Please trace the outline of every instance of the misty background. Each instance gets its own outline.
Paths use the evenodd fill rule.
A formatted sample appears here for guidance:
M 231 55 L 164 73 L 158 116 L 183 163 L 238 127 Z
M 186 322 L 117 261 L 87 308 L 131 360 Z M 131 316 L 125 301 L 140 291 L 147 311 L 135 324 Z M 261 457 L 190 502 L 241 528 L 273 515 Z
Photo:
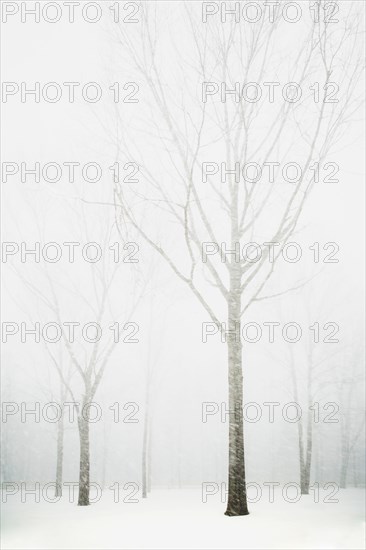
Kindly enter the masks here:
M 60 262 L 35 262 L 30 256 L 24 264 L 17 253 L 3 264 L 3 322 L 25 323 L 30 328 L 58 320 L 46 302 L 56 293 L 63 322 L 93 323 L 103 281 L 112 279 L 101 324 L 103 330 L 102 347 L 109 345 L 112 333 L 108 327 L 115 322 L 137 324 L 136 343 L 118 342 L 113 349 L 94 400 L 102 410 L 101 420 L 90 425 L 91 480 L 104 485 L 130 481 L 141 484 L 142 454 L 145 414 L 148 409 L 151 487 L 177 488 L 226 479 L 228 422 L 222 422 L 219 412 L 202 420 L 203 403 L 227 403 L 227 350 L 218 333 L 202 343 L 202 324 L 211 320 L 184 285 L 127 223 L 125 241 L 138 244 L 137 263 L 115 263 L 109 246 L 121 241 L 113 207 L 94 203 L 113 203 L 112 165 L 116 158 L 116 118 L 131 132 L 130 151 L 123 147 L 121 160 L 141 163 L 139 178 L 144 186 L 144 161 L 154 166 L 156 177 L 171 185 L 166 151 L 158 150 L 156 129 L 144 124 L 150 96 L 122 55 L 113 23 L 105 17 L 94 26 L 78 19 L 72 24 L 23 24 L 13 19 L 2 29 L 8 52 L 3 61 L 3 80 L 19 82 L 99 82 L 105 92 L 101 101 L 92 105 L 79 99 L 72 103 L 23 102 L 10 96 L 2 117 L 8 140 L 3 145 L 3 161 L 33 164 L 37 162 L 97 162 L 103 169 L 103 177 L 96 183 L 83 182 L 79 171 L 74 183 L 67 182 L 66 170 L 58 183 L 35 182 L 31 175 L 22 183 L 19 173 L 3 184 L 3 242 L 26 243 L 31 249 L 35 242 L 80 242 L 74 263 L 67 262 L 66 249 Z M 348 486 L 364 486 L 364 321 L 363 265 L 360 260 L 364 249 L 363 214 L 364 186 L 361 163 L 364 147 L 361 116 L 357 112 L 351 125 L 343 132 L 325 160 L 339 163 L 338 183 L 318 182 L 306 204 L 294 240 L 300 244 L 303 254 L 299 263 L 278 262 L 269 293 L 281 292 L 307 280 L 301 288 L 251 306 L 241 322 L 256 322 L 264 329 L 260 341 L 244 343 L 244 403 L 258 403 L 263 415 L 257 422 L 244 421 L 247 481 L 299 482 L 298 423 L 285 420 L 280 412 L 288 402 L 299 402 L 306 430 L 309 401 L 308 368 L 314 366 L 310 404 L 319 403 L 320 421 L 313 424 L 313 451 L 311 483 L 340 482 L 346 433 L 351 445 L 346 481 Z M 76 401 L 82 399 L 83 389 L 63 340 L 53 344 L 36 343 L 31 335 L 22 343 L 19 332 L 2 345 L 2 402 L 24 403 L 31 409 L 35 403 L 62 402 L 59 377 L 49 352 L 57 358 L 70 379 Z M 20 412 L 8 417 L 2 428 L 2 481 L 47 482 L 55 481 L 57 424 L 29 416 L 23 423 Z M 165 83 L 168 96 L 183 77 L 176 53 L 188 58 L 193 54 L 185 38 L 186 29 L 180 7 L 163 1 L 159 3 L 160 38 L 165 47 L 163 66 L 172 78 Z M 79 462 L 78 422 L 65 420 L 63 481 L 77 481 Z M 115 104 L 107 87 L 116 82 L 137 82 L 140 86 L 138 104 Z M 186 252 L 179 248 L 174 221 L 167 227 L 156 217 L 157 233 L 167 239 L 175 257 L 185 266 Z M 320 343 L 313 343 L 309 325 L 339 324 L 338 343 L 325 343 L 322 328 Z M 330 242 L 338 244 L 337 263 L 314 262 L 311 246 L 320 242 L 320 255 L 324 258 L 323 246 Z M 94 264 L 83 261 L 79 249 L 87 242 L 98 242 L 103 248 L 103 258 Z M 295 24 L 278 45 L 278 73 L 285 77 L 284 52 L 299 31 Z M 300 341 L 292 344 L 283 340 L 280 328 L 292 321 L 303 327 Z M 93 351 L 93 345 L 82 340 L 76 328 L 75 354 L 82 364 Z M 280 322 L 274 343 L 268 343 L 268 332 L 263 322 Z M 221 162 L 217 143 L 207 148 L 207 161 Z M 267 402 L 278 402 L 273 423 L 269 421 Z M 335 403 L 334 422 L 323 422 L 334 408 L 324 408 L 327 403 Z M 120 403 L 120 422 L 114 422 L 114 403 Z M 298 393 L 295 398 L 291 366 L 295 369 Z M 200 91 L 194 74 L 189 89 Z M 283 150 L 278 150 L 271 160 L 282 160 Z M 132 411 L 137 422 L 122 421 Z M 192 7 L 193 16 L 200 17 L 200 5 Z M 224 304 L 217 300 L 217 310 L 224 316 Z M 128 28 L 132 40 L 138 28 Z M 178 102 L 172 113 L 178 117 Z

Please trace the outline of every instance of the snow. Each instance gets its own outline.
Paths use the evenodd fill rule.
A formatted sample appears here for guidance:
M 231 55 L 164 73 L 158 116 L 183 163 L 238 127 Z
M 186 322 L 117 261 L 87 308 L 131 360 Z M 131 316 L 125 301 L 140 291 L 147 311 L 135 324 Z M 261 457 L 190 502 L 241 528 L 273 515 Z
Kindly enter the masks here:
M 280 492 L 275 494 L 275 502 L 271 503 L 263 497 L 259 502 L 250 504 L 250 515 L 243 517 L 228 517 L 224 515 L 225 507 L 218 495 L 209 496 L 206 503 L 201 502 L 201 488 L 178 489 L 154 489 L 147 499 L 135 503 L 113 502 L 113 492 L 106 490 L 99 501 L 88 507 L 79 507 L 74 503 L 70 503 L 67 494 L 57 503 L 36 502 L 30 497 L 26 503 L 21 503 L 19 495 L 9 496 L 7 503 L 2 505 L 2 546 L 3 550 L 20 549 L 164 549 L 282 549 L 317 549 L 344 549 L 351 550 L 364 549 L 364 513 L 365 489 L 350 489 L 340 490 L 337 495 L 338 503 L 323 503 L 322 493 L 319 503 L 314 502 L 314 495 L 302 496 L 297 503 L 290 503 L 283 500 Z

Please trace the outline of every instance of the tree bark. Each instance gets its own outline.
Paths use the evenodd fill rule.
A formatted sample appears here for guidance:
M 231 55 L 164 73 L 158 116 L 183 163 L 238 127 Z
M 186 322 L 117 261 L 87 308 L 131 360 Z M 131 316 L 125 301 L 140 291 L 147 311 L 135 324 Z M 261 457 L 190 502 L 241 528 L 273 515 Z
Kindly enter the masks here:
M 57 426 L 57 448 L 56 471 L 56 480 L 55 497 L 62 496 L 62 491 L 63 469 L 63 462 L 64 440 L 64 422 L 63 409 L 62 414 Z
M 243 386 L 242 363 L 242 347 L 240 329 L 240 312 L 241 304 L 240 295 L 238 291 L 238 281 L 233 273 L 232 277 L 228 308 L 228 322 L 229 332 L 227 336 L 228 354 L 229 411 L 229 461 L 228 484 L 228 500 L 225 515 L 232 516 L 240 516 L 249 514 L 247 503 L 245 475 L 244 446 L 243 419 Z
M 89 500 L 90 484 L 90 461 L 89 438 L 89 422 L 83 416 L 79 416 L 78 421 L 80 444 L 80 458 L 79 481 L 79 489 L 78 506 L 86 506 L 90 504 Z

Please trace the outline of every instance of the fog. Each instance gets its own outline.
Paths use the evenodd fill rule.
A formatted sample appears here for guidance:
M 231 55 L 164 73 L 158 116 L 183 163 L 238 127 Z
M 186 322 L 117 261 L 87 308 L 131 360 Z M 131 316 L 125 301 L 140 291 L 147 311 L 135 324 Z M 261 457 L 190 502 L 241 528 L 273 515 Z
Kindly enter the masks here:
M 196 490 L 199 501 L 229 481 L 227 515 L 246 515 L 246 482 L 250 513 L 267 522 L 251 505 L 256 486 L 274 483 L 298 485 L 302 498 L 308 498 L 317 486 L 327 494 L 347 495 L 346 490 L 365 488 L 364 421 L 364 137 L 362 94 L 362 7 L 359 2 L 339 2 L 339 21 L 332 26 L 312 23 L 307 5 L 297 23 L 248 22 L 222 21 L 220 10 L 203 21 L 204 2 L 160 2 L 114 3 L 137 23 L 113 22 L 111 2 L 99 2 L 102 16 L 95 24 L 86 21 L 75 7 L 75 21 L 69 23 L 65 3 L 58 1 L 63 16 L 56 22 L 21 20 L 22 1 L 18 12 L 3 21 L 3 83 L 17 83 L 18 88 L 3 88 L 2 207 L 2 479 L 6 505 L 20 501 L 25 488 L 62 486 L 62 506 L 101 505 L 88 496 L 98 487 L 103 495 L 118 483 L 141 504 L 163 491 L 166 509 L 180 500 L 179 491 Z M 7 548 L 56 547 L 57 540 L 27 537 L 27 527 L 18 523 L 18 539 L 8 530 Z M 173 532 L 169 540 L 105 542 L 105 547 L 181 547 Z M 263 96 L 259 102 L 235 100 L 236 83 L 259 82 Z M 317 81 L 323 91 L 325 73 L 328 82 L 339 83 L 337 103 L 315 102 Z M 258 163 L 262 168 L 260 182 L 248 183 L 234 163 Z M 288 82 L 300 82 L 303 96 L 298 102 L 284 101 L 281 89 Z M 361 538 L 332 540 L 322 531 L 312 549 L 322 540 L 336 549 L 359 544 Z M 103 547 L 86 540 L 83 546 L 71 536 L 63 540 L 64 548 Z M 85 94 L 103 91 L 99 100 L 86 101 L 81 90 L 89 82 L 96 83 Z M 225 505 L 218 496 L 211 521 L 223 514 Z M 294 183 L 294 163 L 302 167 L 306 175 Z M 40 83 L 39 97 L 22 92 L 22 83 L 32 90 Z M 189 547 L 214 547 L 193 537 Z M 243 425 L 245 453 L 240 451 L 239 426 Z M 75 501 L 70 502 L 67 486 L 75 482 Z M 275 82 L 273 103 L 264 82 Z M 242 286 L 236 310 L 238 264 Z M 63 91 L 58 101 L 44 100 L 56 90 Z M 284 548 L 280 534 L 271 546 L 252 547 Z M 246 548 L 240 538 L 230 540 L 233 548 Z M 34 506 L 35 498 L 26 496 L 23 507 Z M 239 476 L 244 492 L 230 484 Z M 69 83 L 74 81 L 74 100 L 70 102 Z M 136 512 L 144 526 L 146 510 Z M 239 333 L 232 335 L 235 321 L 240 321 Z M 45 83 L 57 83 L 57 87 L 45 91 Z M 350 499 L 351 516 L 358 500 Z M 233 255 L 232 242 L 241 242 Z M 221 82 L 228 82 L 224 97 Z M 318 182 L 313 177 L 319 162 Z

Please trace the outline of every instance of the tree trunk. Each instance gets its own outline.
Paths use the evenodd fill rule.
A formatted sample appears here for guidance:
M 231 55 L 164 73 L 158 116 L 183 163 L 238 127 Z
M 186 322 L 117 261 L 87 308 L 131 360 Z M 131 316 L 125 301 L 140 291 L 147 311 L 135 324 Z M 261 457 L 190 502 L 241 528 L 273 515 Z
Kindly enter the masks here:
M 356 489 L 358 486 L 358 472 L 356 458 L 356 453 L 354 450 L 352 457 L 353 475 L 353 485 Z
M 304 468 L 304 473 L 301 480 L 301 494 L 305 495 L 309 494 L 310 479 L 311 473 L 312 458 L 313 440 L 313 423 L 311 411 L 310 409 L 311 405 L 311 374 L 309 369 L 308 391 L 309 393 L 307 423 L 306 451 L 306 453 Z
M 307 475 L 305 459 L 304 442 L 304 425 L 302 415 L 297 424 L 298 430 L 298 437 L 299 459 L 300 485 L 301 490 L 301 494 L 308 494 Z M 298 386 L 293 354 L 290 347 L 291 360 L 290 358 L 290 366 L 293 389 L 294 401 L 295 403 L 299 403 Z
M 147 492 L 150 493 L 151 491 L 151 483 L 152 461 L 152 453 L 151 449 L 152 443 L 152 420 L 150 417 L 149 428 L 148 446 L 147 449 Z
M 311 470 L 312 450 L 312 430 L 311 419 L 308 418 L 308 422 L 311 422 L 308 425 L 306 441 L 306 456 L 305 458 L 304 447 L 303 432 L 302 419 L 299 420 L 299 444 L 300 466 L 300 486 L 302 495 L 309 495 L 310 475 Z
M 82 416 L 78 416 L 78 421 L 80 444 L 80 459 L 79 482 L 79 491 L 78 506 L 86 506 L 90 504 L 89 500 L 90 482 L 90 463 L 89 440 L 89 421 Z M 85 417 L 87 415 L 84 410 Z
M 340 483 L 340 488 L 346 488 L 347 484 L 347 476 L 349 461 L 349 452 L 344 449 L 342 453 L 342 462 L 341 466 Z
M 300 476 L 300 480 L 301 494 L 308 494 L 305 493 L 306 487 L 306 474 L 304 454 L 304 450 L 303 429 L 302 418 L 301 418 L 298 423 L 298 429 L 299 451 L 299 456 Z
M 62 496 L 62 491 L 63 469 L 63 462 L 64 440 L 64 420 L 63 409 L 62 411 L 61 417 L 57 425 L 57 451 L 56 474 L 56 480 L 55 497 Z
M 341 461 L 340 484 L 340 488 L 346 488 L 347 480 L 347 473 L 349 461 L 350 449 L 350 418 L 351 396 L 351 389 L 348 389 L 348 395 L 346 413 L 344 417 L 342 417 L 341 422 Z
M 313 444 L 313 423 L 311 410 L 312 402 L 312 352 L 311 349 L 308 353 L 307 372 L 307 401 L 308 405 L 306 438 L 304 442 L 304 423 L 302 415 L 298 422 L 298 438 L 299 456 L 300 482 L 301 494 L 305 495 L 309 494 L 310 479 L 311 473 L 312 454 Z M 294 402 L 299 403 L 298 385 L 293 354 L 291 348 L 290 349 L 291 358 L 290 365 L 292 382 L 293 386 Z M 305 448 L 305 442 L 306 444 L 306 451 Z
M 142 459 L 142 498 L 147 498 L 148 486 L 148 449 L 149 445 L 148 441 L 149 437 L 148 414 L 148 402 L 146 399 L 145 410 L 144 423 L 143 436 Z
M 229 461 L 228 484 L 228 500 L 225 515 L 232 516 L 239 516 L 249 514 L 247 506 L 245 475 L 244 448 L 243 419 L 243 386 L 242 363 L 242 347 L 240 329 L 240 310 L 241 306 L 240 295 L 238 291 L 238 281 L 233 273 L 231 283 L 231 290 L 229 298 L 228 317 L 228 322 L 229 332 L 227 336 L 228 354 L 229 411 Z
M 323 447 L 322 446 L 323 438 L 320 424 L 316 426 L 316 438 L 314 448 L 314 455 L 315 477 L 315 481 L 319 483 L 323 482 L 323 462 L 322 457 L 323 459 L 322 451 Z

